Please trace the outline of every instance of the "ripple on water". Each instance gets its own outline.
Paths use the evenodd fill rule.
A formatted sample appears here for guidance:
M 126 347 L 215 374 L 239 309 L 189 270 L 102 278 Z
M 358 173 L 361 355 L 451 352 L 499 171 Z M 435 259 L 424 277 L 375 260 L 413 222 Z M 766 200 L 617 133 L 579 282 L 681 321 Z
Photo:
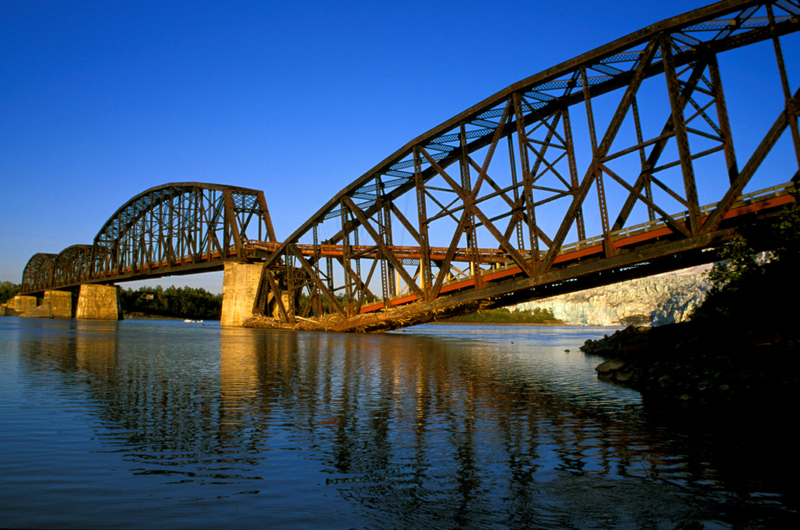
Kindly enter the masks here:
M 797 512 L 793 486 L 764 470 L 781 456 L 760 451 L 746 440 L 669 422 L 644 410 L 637 393 L 601 383 L 594 374 L 595 361 L 577 351 L 583 341 L 609 331 L 557 327 L 423 326 L 396 333 L 369 336 L 221 329 L 217 326 L 186 326 L 178 322 L 128 321 L 110 324 L 75 322 L 28 323 L 19 319 L 0 320 L 0 453 L 15 455 L 0 462 L 0 513 L 11 526 L 114 526 L 214 527 L 233 522 L 298 527 L 608 527 L 673 526 L 686 521 L 725 527 L 733 521 L 779 522 Z

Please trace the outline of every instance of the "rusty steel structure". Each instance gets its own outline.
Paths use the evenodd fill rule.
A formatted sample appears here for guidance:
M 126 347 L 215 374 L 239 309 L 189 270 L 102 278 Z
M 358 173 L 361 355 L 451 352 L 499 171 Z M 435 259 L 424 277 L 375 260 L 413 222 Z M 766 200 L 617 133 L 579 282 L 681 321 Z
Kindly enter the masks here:
M 254 255 L 245 242 L 252 239 L 275 241 L 275 235 L 263 192 L 234 186 L 190 182 L 168 184 L 152 188 L 134 197 L 116 211 L 100 230 L 91 245 L 72 245 L 58 254 L 37 254 L 30 259 L 23 272 L 21 294 L 36 294 L 48 289 L 63 289 L 86 283 L 111 283 L 128 280 L 220 270 L 227 259 L 245 260 Z
M 715 249 L 741 232 L 756 231 L 758 244 L 769 247 L 769 222 L 794 198 L 800 175 L 800 91 L 791 92 L 788 66 L 797 67 L 798 57 L 786 57 L 781 38 L 800 29 L 800 0 L 728 0 L 665 20 L 511 85 L 403 146 L 342 190 L 283 242 L 276 240 L 263 192 L 238 187 L 195 183 L 168 184 L 145 191 L 122 206 L 101 229 L 91 245 L 74 245 L 57 254 L 35 254 L 24 269 L 22 293 L 33 294 L 49 289 L 218 270 L 226 260 L 264 263 L 252 311 L 259 325 L 342 331 L 381 331 L 712 261 Z M 756 98 L 773 100 L 775 110 L 761 130 L 745 127 L 756 142 L 752 150 L 737 151 L 742 130 L 731 126 L 746 111 L 729 112 L 724 88 L 740 84 L 741 70 L 724 67 L 727 54 L 758 46 L 768 48 L 770 61 L 761 61 Z M 782 149 L 780 162 L 765 179 L 764 162 L 777 145 Z
M 755 1 L 731 0 L 711 5 L 658 23 L 523 80 L 490 97 L 413 140 L 342 190 L 283 242 L 269 247 L 254 314 L 272 315 L 266 300 L 276 301 L 280 322 L 341 331 L 366 331 L 390 329 L 602 283 L 675 268 L 711 258 L 700 251 L 722 243 L 747 226 L 756 225 L 792 199 L 800 162 L 799 93 L 790 91 L 787 65 L 797 66 L 799 58 L 785 59 L 780 37 L 800 29 L 800 3 L 796 0 Z M 764 42 L 771 45 L 773 61 L 762 65 L 760 93 L 773 86 L 781 104 L 753 153 L 743 157 L 737 152 L 724 87 L 739 81 L 721 69 L 719 58 L 730 51 Z M 753 196 L 742 196 L 767 156 L 788 128 L 792 153 L 777 179 L 784 184 Z M 500 252 L 487 260 L 485 248 Z

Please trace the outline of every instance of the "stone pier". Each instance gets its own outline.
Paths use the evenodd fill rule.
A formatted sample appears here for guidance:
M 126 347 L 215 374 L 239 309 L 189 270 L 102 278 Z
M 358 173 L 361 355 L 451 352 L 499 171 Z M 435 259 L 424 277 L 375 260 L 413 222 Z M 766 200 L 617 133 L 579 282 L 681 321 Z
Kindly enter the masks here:
M 119 293 L 117 287 L 113 285 L 88 284 L 86 285 L 81 285 L 79 295 L 76 314 L 76 319 L 111 320 L 123 320 L 122 311 Z
M 68 291 L 60 291 L 53 290 L 49 291 L 45 291 L 43 303 L 49 303 L 51 308 L 53 318 L 64 318 L 68 319 L 73 317 L 72 293 Z
M 23 314 L 36 308 L 37 306 L 37 298 L 34 296 L 29 296 L 17 295 L 6 302 L 6 314 L 11 316 Z
M 252 309 L 257 292 L 263 263 L 247 264 L 249 263 L 226 262 L 224 266 L 223 289 L 223 298 L 221 318 L 221 326 L 232 327 L 240 327 L 246 319 L 252 316 Z

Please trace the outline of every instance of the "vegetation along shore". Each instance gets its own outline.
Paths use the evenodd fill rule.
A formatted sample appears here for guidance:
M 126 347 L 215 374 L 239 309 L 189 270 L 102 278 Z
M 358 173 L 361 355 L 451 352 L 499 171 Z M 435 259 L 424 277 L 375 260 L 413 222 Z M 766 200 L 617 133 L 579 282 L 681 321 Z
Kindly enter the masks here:
M 552 310 L 548 309 L 536 308 L 531 311 L 509 311 L 508 309 L 502 308 L 476 312 L 437 322 L 440 324 L 465 324 L 520 325 L 557 325 L 563 323 L 554 317 Z

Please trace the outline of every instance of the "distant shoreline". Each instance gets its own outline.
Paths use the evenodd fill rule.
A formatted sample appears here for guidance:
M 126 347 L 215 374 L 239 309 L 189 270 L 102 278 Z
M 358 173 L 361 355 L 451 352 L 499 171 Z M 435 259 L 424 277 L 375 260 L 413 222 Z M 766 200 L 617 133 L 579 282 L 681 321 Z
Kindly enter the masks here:
M 554 326 L 567 325 L 563 321 L 555 320 L 543 322 L 498 322 L 489 320 L 483 321 L 451 321 L 443 320 L 426 323 L 436 325 L 487 325 L 510 326 Z M 176 320 L 183 321 L 189 317 L 166 316 L 133 312 L 135 313 L 123 313 L 123 319 L 156 320 Z M 206 318 L 205 320 L 212 321 L 219 321 L 219 317 L 210 319 Z
M 123 319 L 130 319 L 153 320 L 177 320 L 181 321 L 185 320 L 190 319 L 189 317 L 167 316 L 140 313 L 123 313 Z M 219 321 L 219 318 L 207 318 L 203 319 L 197 318 L 191 318 L 191 320 Z
M 505 322 L 483 321 L 448 321 L 444 320 L 440 321 L 430 322 L 426 324 L 443 325 L 490 325 L 513 326 L 550 326 L 567 325 L 562 321 L 551 321 L 536 323 L 538 322 Z

